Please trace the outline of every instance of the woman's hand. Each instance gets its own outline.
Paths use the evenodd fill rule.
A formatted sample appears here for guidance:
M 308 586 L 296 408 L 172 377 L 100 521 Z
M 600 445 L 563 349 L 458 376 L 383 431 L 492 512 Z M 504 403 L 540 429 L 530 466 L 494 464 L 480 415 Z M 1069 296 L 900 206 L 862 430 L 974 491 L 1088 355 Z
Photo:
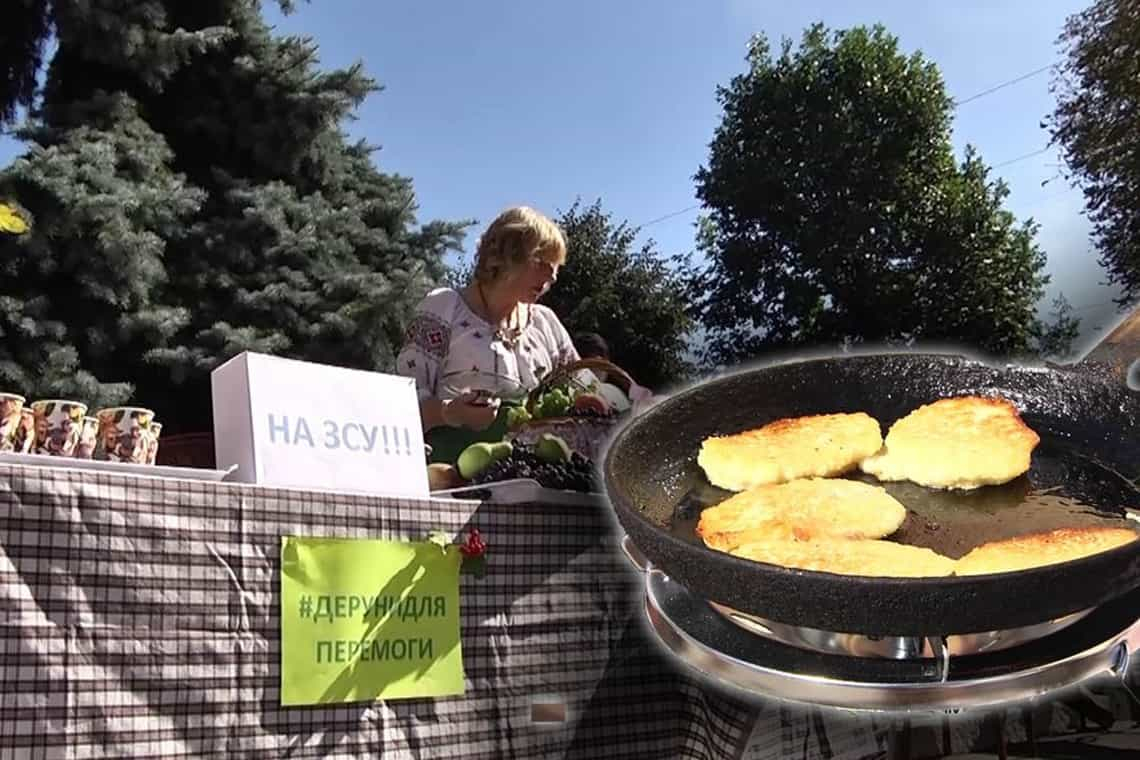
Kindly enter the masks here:
M 445 424 L 454 427 L 462 427 L 477 431 L 485 430 L 496 420 L 500 406 L 500 400 L 476 391 L 469 391 L 459 396 L 443 402 L 441 410 L 441 415 Z

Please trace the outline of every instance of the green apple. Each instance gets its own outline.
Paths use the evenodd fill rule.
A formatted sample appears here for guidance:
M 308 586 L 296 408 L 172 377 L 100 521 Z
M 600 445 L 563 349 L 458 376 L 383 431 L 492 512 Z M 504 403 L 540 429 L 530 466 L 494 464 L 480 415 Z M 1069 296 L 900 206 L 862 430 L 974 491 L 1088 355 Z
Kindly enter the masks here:
M 540 436 L 535 446 L 535 453 L 541 460 L 551 463 L 558 463 L 568 461 L 571 457 L 571 451 L 565 440 L 556 435 L 547 433 Z
M 497 462 L 503 459 L 509 458 L 513 452 L 513 444 L 509 441 L 502 441 L 497 443 L 491 444 L 490 452 L 492 459 L 492 463 Z
M 508 441 L 498 442 L 478 442 L 470 445 L 464 449 L 457 459 L 456 466 L 461 477 L 465 480 L 469 480 L 477 476 L 492 464 L 510 456 L 513 450 L 512 444 Z
M 456 463 L 460 476 L 466 480 L 470 480 L 478 475 L 494 461 L 492 452 L 493 444 L 485 442 L 479 442 L 470 445 L 461 452 Z

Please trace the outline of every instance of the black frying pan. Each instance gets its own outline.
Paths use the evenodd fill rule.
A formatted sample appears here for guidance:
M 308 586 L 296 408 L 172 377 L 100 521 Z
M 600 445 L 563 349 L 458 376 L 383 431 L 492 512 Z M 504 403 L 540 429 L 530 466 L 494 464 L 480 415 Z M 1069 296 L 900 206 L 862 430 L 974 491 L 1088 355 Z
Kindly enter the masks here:
M 1054 619 L 1105 602 L 1140 585 L 1140 541 L 1081 560 L 1018 572 L 986 576 L 915 579 L 874 578 L 797 570 L 745 560 L 706 548 L 693 531 L 700 510 L 730 495 L 709 485 L 695 458 L 703 438 L 754 428 L 775 419 L 809 414 L 864 411 L 878 419 L 884 428 L 923 403 L 961 394 L 1000 394 L 1018 405 L 1026 422 L 1042 437 L 1028 475 L 1012 483 L 968 493 L 940 492 L 904 483 L 882 485 L 908 508 L 908 519 L 891 540 L 926 546 L 955 558 L 987 541 L 1053 528 L 1097 524 L 1140 526 L 1125 519 L 1125 507 L 1140 507 L 1140 396 L 1107 368 L 1091 363 L 1068 369 L 997 368 L 957 356 L 934 354 L 847 355 L 775 365 L 715 379 L 667 398 L 625 426 L 609 445 L 603 466 L 606 490 L 621 525 L 647 559 L 690 590 L 743 612 L 788 624 L 852 634 L 913 636 L 961 634 L 1013 628 Z

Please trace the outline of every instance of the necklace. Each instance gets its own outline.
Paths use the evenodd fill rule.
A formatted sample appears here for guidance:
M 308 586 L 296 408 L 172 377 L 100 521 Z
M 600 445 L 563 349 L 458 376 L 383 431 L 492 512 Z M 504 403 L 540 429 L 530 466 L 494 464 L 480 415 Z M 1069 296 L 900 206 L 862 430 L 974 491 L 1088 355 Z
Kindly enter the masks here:
M 503 324 L 503 320 L 499 321 L 495 329 L 495 335 L 508 349 L 513 350 L 517 345 L 523 330 L 522 320 L 517 303 Z M 484 293 L 482 283 L 477 281 L 476 285 L 482 305 L 489 322 L 493 319 L 489 303 Z

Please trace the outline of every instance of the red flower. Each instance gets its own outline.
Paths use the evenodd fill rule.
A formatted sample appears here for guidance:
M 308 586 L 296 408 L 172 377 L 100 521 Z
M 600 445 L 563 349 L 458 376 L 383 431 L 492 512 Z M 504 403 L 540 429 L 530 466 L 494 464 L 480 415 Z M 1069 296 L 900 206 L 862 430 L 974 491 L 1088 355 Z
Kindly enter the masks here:
M 480 557 L 485 553 L 486 547 L 477 529 L 471 529 L 468 534 L 466 542 L 460 546 L 460 552 L 467 558 L 475 558 Z

